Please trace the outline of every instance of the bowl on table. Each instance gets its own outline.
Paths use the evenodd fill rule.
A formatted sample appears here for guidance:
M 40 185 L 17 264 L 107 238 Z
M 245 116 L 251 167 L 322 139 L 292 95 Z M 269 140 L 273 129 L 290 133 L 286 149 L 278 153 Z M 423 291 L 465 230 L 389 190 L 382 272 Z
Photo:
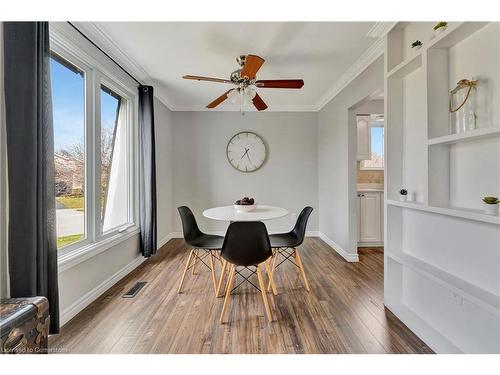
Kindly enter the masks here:
M 234 208 L 239 212 L 250 212 L 256 209 L 257 205 L 256 206 L 254 198 L 244 197 L 241 199 L 237 200 L 234 204 Z
M 257 208 L 257 204 L 247 205 L 240 205 L 234 204 L 233 207 L 239 212 L 250 212 L 256 209 Z

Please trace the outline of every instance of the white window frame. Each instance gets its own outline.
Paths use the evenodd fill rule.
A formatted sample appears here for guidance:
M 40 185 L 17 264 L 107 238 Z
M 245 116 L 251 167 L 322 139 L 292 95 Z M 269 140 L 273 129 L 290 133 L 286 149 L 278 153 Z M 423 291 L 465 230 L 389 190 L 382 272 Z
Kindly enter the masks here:
M 365 166 L 365 160 L 362 160 L 360 164 L 360 170 L 375 171 L 384 171 L 385 169 L 385 148 L 386 150 L 385 143 L 385 139 L 383 139 L 384 145 L 384 167 L 381 168 L 377 167 L 369 167 Z M 380 121 L 374 121 L 372 120 L 369 125 L 370 141 L 371 142 L 372 137 L 371 136 L 371 132 L 372 128 L 384 128 L 384 122 Z M 370 150 L 372 147 L 370 143 Z M 385 128 L 384 130 L 384 136 L 385 134 Z
M 50 45 L 51 51 L 83 71 L 85 80 L 85 173 L 85 239 L 64 247 L 58 250 L 59 273 L 139 233 L 138 191 L 139 187 L 138 178 L 138 96 L 137 83 L 129 77 L 96 48 L 87 41 L 66 23 L 55 22 L 50 24 Z M 115 92 L 123 98 L 127 107 L 126 116 L 128 148 L 129 196 L 128 223 L 103 233 L 102 229 L 99 192 L 101 188 L 100 160 L 95 157 L 100 154 L 100 106 L 101 84 Z
M 95 108 L 101 108 L 101 86 L 104 86 L 111 90 L 122 98 L 125 102 L 121 102 L 121 106 L 125 105 L 125 119 L 127 138 L 127 148 L 129 152 L 127 160 L 127 169 L 129 186 L 128 187 L 129 195 L 133 196 L 135 191 L 134 180 L 134 174 L 137 169 L 133 167 L 134 160 L 137 160 L 137 152 L 134 152 L 135 141 L 138 137 L 134 137 L 134 111 L 135 113 L 134 93 L 132 93 L 118 83 L 98 71 L 96 75 L 95 98 Z M 128 222 L 111 229 L 104 232 L 100 213 L 101 209 L 100 204 L 100 199 L 96 199 L 96 204 L 95 209 L 98 214 L 95 216 L 96 222 L 96 227 L 102 238 L 106 238 L 114 234 L 123 232 L 130 227 L 133 227 L 135 218 L 138 218 L 134 205 L 137 200 L 132 199 L 132 202 L 128 201 Z M 95 125 L 96 131 L 96 135 L 95 144 L 96 146 L 95 155 L 101 155 L 100 144 L 101 124 L 100 111 L 96 111 Z M 95 187 L 96 191 L 100 191 L 101 187 L 101 172 L 100 163 L 96 163 L 96 176 L 100 177 L 95 181 L 96 185 Z

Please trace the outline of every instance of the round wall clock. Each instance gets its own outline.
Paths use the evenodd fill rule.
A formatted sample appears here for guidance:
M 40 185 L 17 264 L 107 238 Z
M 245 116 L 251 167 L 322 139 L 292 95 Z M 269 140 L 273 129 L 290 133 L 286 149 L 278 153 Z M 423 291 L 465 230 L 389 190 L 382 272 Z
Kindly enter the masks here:
M 236 169 L 242 172 L 252 172 L 258 170 L 265 162 L 267 155 L 267 149 L 265 143 L 261 137 L 252 132 L 245 131 L 237 134 L 232 137 L 227 144 L 226 153 L 229 163 Z

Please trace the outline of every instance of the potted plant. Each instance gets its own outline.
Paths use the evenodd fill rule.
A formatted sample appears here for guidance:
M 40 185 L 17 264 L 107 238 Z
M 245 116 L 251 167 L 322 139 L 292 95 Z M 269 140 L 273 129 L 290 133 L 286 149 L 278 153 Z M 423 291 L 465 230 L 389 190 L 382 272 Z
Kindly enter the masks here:
M 448 23 L 443 21 L 439 21 L 433 28 L 433 29 L 436 33 L 440 33 L 446 29 L 448 25 Z
M 482 198 L 483 202 L 483 210 L 485 214 L 492 215 L 498 215 L 499 208 L 499 204 L 500 200 L 496 197 L 492 196 L 486 196 Z
M 399 197 L 401 202 L 403 202 L 407 201 L 407 199 L 408 191 L 405 189 L 401 189 L 399 192 L 400 196 Z
M 414 41 L 411 45 L 411 48 L 417 50 L 421 48 L 422 44 L 423 43 L 419 40 Z

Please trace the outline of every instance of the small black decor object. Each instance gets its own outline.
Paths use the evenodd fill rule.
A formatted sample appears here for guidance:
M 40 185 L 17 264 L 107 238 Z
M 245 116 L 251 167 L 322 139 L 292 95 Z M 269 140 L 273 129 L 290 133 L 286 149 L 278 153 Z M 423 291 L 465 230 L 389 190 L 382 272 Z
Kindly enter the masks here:
M 399 193 L 400 201 L 403 202 L 407 201 L 408 190 L 404 189 L 404 188 L 399 191 Z
M 422 45 L 422 42 L 419 40 L 414 41 L 411 45 L 411 48 L 416 49 L 420 49 Z

